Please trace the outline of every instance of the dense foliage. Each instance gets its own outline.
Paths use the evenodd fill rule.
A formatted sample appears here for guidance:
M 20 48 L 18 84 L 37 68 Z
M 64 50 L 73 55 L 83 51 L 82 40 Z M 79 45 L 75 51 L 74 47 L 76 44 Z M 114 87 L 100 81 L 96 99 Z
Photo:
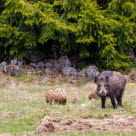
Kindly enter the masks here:
M 2 0 L 0 3 L 0 50 L 1 58 L 6 56 L 15 55 L 20 57 L 24 57 L 29 49 L 36 47 L 36 51 L 49 57 L 52 53 L 52 49 L 54 46 L 60 50 L 69 54 L 76 54 L 81 56 L 85 56 L 88 58 L 89 62 L 94 64 L 101 68 L 116 69 L 122 69 L 131 65 L 131 62 L 129 62 L 129 58 L 124 54 L 124 51 L 130 49 L 135 49 L 136 35 L 135 36 L 136 25 L 135 21 L 136 17 L 135 10 L 135 0 L 106 0 L 104 1 L 100 0 L 94 1 L 96 0 Z

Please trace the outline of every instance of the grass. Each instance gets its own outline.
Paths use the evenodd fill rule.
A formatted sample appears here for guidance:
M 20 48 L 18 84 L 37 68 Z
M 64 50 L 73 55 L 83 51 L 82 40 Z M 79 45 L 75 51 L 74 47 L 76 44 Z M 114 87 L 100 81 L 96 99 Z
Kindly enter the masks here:
M 123 115 L 129 115 L 133 116 L 136 114 L 132 112 L 136 109 L 136 94 L 135 89 L 136 91 L 136 86 L 132 83 L 128 83 L 126 87 L 125 93 L 123 99 L 123 107 L 118 109 L 114 110 L 109 99 L 107 99 L 105 111 L 100 108 L 101 102 L 100 100 L 93 100 L 89 101 L 88 98 L 89 93 L 95 91 L 96 85 L 92 83 L 88 82 L 82 82 L 75 85 L 68 84 L 65 80 L 59 80 L 57 79 L 51 82 L 44 84 L 40 82 L 42 80 L 42 76 L 30 76 L 22 75 L 16 78 L 10 77 L 16 84 L 15 88 L 11 85 L 8 87 L 3 85 L 3 84 L 7 77 L 3 75 L 0 78 L 0 134 L 22 135 L 26 132 L 32 132 L 36 130 L 37 126 L 36 122 L 41 120 L 45 116 L 55 117 L 59 117 L 67 119 L 79 119 L 82 117 L 88 118 L 92 118 L 96 117 L 102 119 L 111 116 L 117 112 L 117 111 L 124 110 Z M 59 88 L 58 87 L 64 88 L 68 95 L 68 101 L 66 105 L 47 105 L 43 97 L 43 92 L 49 89 Z M 119 134 L 116 134 L 112 132 L 107 131 L 105 132 L 87 132 L 85 133 L 75 132 L 64 134 L 59 134 L 60 136 L 78 136 L 76 135 L 89 136 L 91 135 L 96 136 L 111 136 L 115 135 L 119 136 L 128 135 L 123 133 Z M 78 92 L 81 98 L 76 104 L 72 104 L 71 99 L 73 92 Z M 8 117 L 8 113 L 10 116 L 10 113 L 14 113 L 16 115 L 13 117 Z M 52 133 L 53 134 L 45 134 L 48 135 L 57 136 L 58 134 Z M 83 108 L 81 104 L 86 104 Z M 7 117 L 3 116 L 7 114 Z M 136 134 L 134 133 L 132 136 Z

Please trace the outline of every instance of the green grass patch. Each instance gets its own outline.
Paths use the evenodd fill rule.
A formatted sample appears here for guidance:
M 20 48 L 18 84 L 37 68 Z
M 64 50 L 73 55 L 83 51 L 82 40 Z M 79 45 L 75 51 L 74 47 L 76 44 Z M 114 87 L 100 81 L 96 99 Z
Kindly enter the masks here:
M 17 117 L 14 118 L 2 120 L 0 120 L 0 133 L 20 133 L 24 132 L 33 131 L 36 129 L 36 125 L 35 123 L 36 119 L 40 119 L 39 120 L 43 118 L 43 115 L 33 115 L 35 116 L 24 117 L 18 118 L 20 117 L 15 118 Z
M 40 76 L 32 76 L 22 75 L 18 77 L 12 79 L 16 82 L 21 84 L 15 88 L 5 87 L 2 85 L 4 77 L 0 77 L 0 114 L 0 134 L 7 133 L 13 135 L 21 135 L 25 133 L 25 132 L 29 132 L 36 131 L 37 127 L 35 121 L 40 120 L 45 116 L 54 117 L 58 117 L 66 119 L 74 119 L 78 120 L 81 118 L 95 118 L 104 119 L 109 118 L 115 115 L 119 112 L 123 115 L 128 115 L 135 116 L 136 112 L 132 112 L 136 109 L 136 100 L 134 96 L 136 96 L 136 86 L 132 84 L 128 84 L 126 88 L 125 93 L 123 97 L 123 108 L 118 107 L 117 109 L 113 109 L 110 99 L 106 99 L 106 109 L 101 109 L 101 100 L 89 100 L 88 95 L 96 89 L 94 84 L 87 81 L 80 82 L 76 85 L 72 85 L 67 83 L 66 81 L 61 79 L 60 82 L 56 83 L 53 81 L 48 84 L 42 84 L 39 82 L 43 78 Z M 66 105 L 58 105 L 54 104 L 50 105 L 46 104 L 45 100 L 43 96 L 43 92 L 52 89 L 56 88 L 63 88 L 66 90 L 68 98 Z M 107 131 L 103 132 L 92 131 L 90 132 L 83 132 L 85 133 L 75 132 L 63 134 L 61 132 L 60 134 L 54 133 L 46 134 L 46 136 L 50 135 L 53 136 L 90 136 L 126 136 L 135 136 L 136 133 L 129 134 L 117 133 Z M 71 98 L 74 92 L 78 92 L 80 95 L 80 100 L 75 104 L 72 103 Z M 2 116 L 7 113 L 14 113 L 18 115 L 10 118 L 1 119 Z

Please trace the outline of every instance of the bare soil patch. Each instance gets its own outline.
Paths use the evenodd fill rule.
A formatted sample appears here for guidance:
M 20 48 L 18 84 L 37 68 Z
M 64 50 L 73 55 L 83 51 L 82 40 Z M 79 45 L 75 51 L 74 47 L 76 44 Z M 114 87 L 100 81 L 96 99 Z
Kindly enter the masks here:
M 45 116 L 45 118 L 40 121 L 42 122 L 38 122 L 38 127 L 35 133 L 37 134 L 50 133 L 48 132 L 59 133 L 66 133 L 70 132 L 79 131 L 83 133 L 83 132 L 90 131 L 111 131 L 114 133 L 131 133 L 136 132 L 136 115 L 124 115 L 123 116 L 122 111 L 112 116 L 105 116 L 105 118 L 102 118 L 96 117 L 84 119 L 84 118 L 78 120 L 68 119 L 61 119 L 63 118 Z
M 6 113 L 0 116 L 0 120 L 6 120 L 4 119 L 14 118 L 19 116 L 21 116 L 16 113 Z

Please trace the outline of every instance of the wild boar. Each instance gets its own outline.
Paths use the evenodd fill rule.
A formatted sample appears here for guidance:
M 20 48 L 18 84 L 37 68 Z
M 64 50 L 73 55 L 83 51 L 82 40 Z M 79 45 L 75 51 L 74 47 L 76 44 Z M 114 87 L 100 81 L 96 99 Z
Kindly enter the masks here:
M 122 98 L 124 91 L 126 83 L 126 79 L 125 78 L 120 72 L 110 71 L 105 71 L 101 73 L 98 77 L 96 76 L 94 77 L 94 81 L 97 85 L 97 94 L 100 96 L 101 100 L 101 107 L 104 108 L 105 108 L 105 105 L 106 97 L 110 97 L 111 101 L 112 104 L 114 109 L 117 108 L 116 101 L 115 103 L 115 98 L 116 98 L 118 106 L 122 106 Z
M 67 101 L 67 95 L 65 89 L 59 88 L 55 89 L 54 91 L 56 95 L 55 96 L 55 103 L 60 104 L 61 104 L 65 105 Z
M 75 92 L 72 97 L 72 102 L 73 104 L 78 102 L 80 98 L 79 94 L 77 93 L 79 92 Z
M 67 98 L 65 90 L 61 88 L 58 88 L 54 90 L 49 90 L 44 93 L 44 97 L 45 97 L 47 103 L 52 104 L 52 102 L 56 103 L 57 104 L 64 104 L 62 105 L 66 104 L 67 100 Z
M 52 104 L 53 101 L 54 103 L 55 97 L 56 96 L 54 91 L 53 90 L 49 90 L 45 92 L 44 95 L 45 98 L 47 103 Z
M 91 93 L 88 95 L 89 100 L 96 99 L 100 99 L 100 98 L 97 92 L 95 91 Z

